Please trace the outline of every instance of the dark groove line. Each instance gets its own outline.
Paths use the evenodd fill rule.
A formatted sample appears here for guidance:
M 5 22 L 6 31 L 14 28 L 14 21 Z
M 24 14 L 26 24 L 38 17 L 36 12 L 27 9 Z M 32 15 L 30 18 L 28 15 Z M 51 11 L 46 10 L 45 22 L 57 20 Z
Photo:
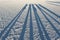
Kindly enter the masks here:
M 24 40 L 24 36 L 26 29 L 26 27 L 28 19 L 29 12 L 30 6 L 29 6 L 26 18 L 25 17 L 25 21 L 22 27 L 23 27 L 22 32 L 21 31 L 20 36 L 18 40 Z
M 42 9 L 45 13 L 49 16 L 56 22 L 60 25 L 60 22 L 58 21 L 45 11 Z M 36 4 L 36 6 L 37 6 L 37 5 Z
M 48 18 L 44 13 L 44 11 L 38 6 L 37 5 L 38 8 L 44 16 L 46 19 L 50 24 L 54 30 L 55 30 L 59 37 L 60 37 L 60 33 L 59 32 L 56 28 Z
M 52 3 L 54 2 L 50 3 L 52 2 L 46 2 L 49 4 L 57 6 L 60 6 L 60 4 L 58 3 Z
M 37 13 L 37 10 L 35 7 L 36 11 L 36 12 L 35 12 L 37 16 L 37 18 L 39 21 L 43 30 L 43 32 L 44 32 L 47 39 L 47 40 L 51 40 L 46 30 L 45 29 L 45 28 L 41 20 L 41 19 Z M 45 39 L 44 38 L 44 40 L 45 40 Z
M 60 18 L 60 16 L 55 13 L 52 11 L 48 9 L 40 4 L 38 5 L 45 9 L 52 14 L 53 14 L 58 17 Z
M 55 3 L 59 3 L 60 5 L 60 2 L 48 1 L 49 2 Z
M 33 28 L 32 17 L 31 5 L 30 3 L 30 40 L 33 40 Z
M 2 31 L 2 33 L 0 34 L 0 38 L 3 34 L 5 31 L 8 31 L 4 34 L 4 36 L 2 37 L 2 40 L 5 40 L 5 38 L 7 38 L 8 35 L 12 27 L 13 27 L 18 19 L 26 7 L 27 5 L 25 5 L 22 9 L 17 15 L 16 17 L 14 17 L 14 19 L 7 25 L 7 27 Z M 9 29 L 8 29 L 9 28 Z M 8 29 L 8 30 L 7 29 Z
M 40 26 L 36 13 L 36 10 L 33 5 L 32 5 L 35 17 L 37 24 L 39 31 L 39 33 L 41 40 L 45 40 L 44 37 L 43 33 Z
M 5 27 L 4 30 L 1 31 L 1 33 L 0 33 L 0 39 L 5 32 L 7 33 L 4 35 L 4 37 L 7 37 L 7 36 L 12 27 L 14 26 L 15 23 L 15 24 L 18 18 L 20 17 L 21 14 L 21 15 L 25 8 L 26 8 L 27 4 L 21 9 L 21 11 L 14 17 L 13 20 Z M 8 29 L 9 28 L 9 29 Z M 8 29 L 8 30 L 7 29 Z

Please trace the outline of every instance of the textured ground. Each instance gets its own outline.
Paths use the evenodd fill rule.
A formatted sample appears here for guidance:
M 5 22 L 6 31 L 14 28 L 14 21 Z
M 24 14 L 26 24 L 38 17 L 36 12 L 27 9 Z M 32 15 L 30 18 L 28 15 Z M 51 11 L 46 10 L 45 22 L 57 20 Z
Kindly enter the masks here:
M 5 40 L 18 40 L 19 39 L 19 40 L 43 40 L 43 37 L 44 37 L 44 40 L 48 40 L 50 38 L 50 40 L 55 40 L 55 39 L 58 40 L 58 39 L 60 40 L 59 38 L 60 38 L 60 17 L 59 17 L 60 16 L 60 6 L 58 5 L 57 7 L 56 5 L 49 4 L 45 2 L 45 3 L 42 4 L 41 2 L 41 5 L 43 5 L 45 7 L 54 12 L 55 14 L 53 14 L 46 10 L 46 9 L 45 9 L 40 6 L 38 6 L 42 8 L 40 9 L 34 4 L 34 6 L 37 9 L 37 13 L 36 10 L 33 8 L 33 6 L 31 5 L 31 8 L 30 9 L 31 9 L 31 13 L 28 14 L 28 9 L 30 7 L 29 4 L 27 5 L 26 9 L 22 13 L 19 18 L 17 19 L 17 21 L 15 22 L 15 25 L 12 26 L 11 25 L 8 25 L 11 22 L 11 20 L 13 20 L 13 18 L 21 11 L 22 8 L 25 6 L 23 4 L 20 5 L 20 3 L 19 2 L 14 3 L 12 2 L 11 4 L 10 3 L 6 3 L 5 4 L 1 2 L 2 3 L 2 5 L 0 4 L 0 35 L 2 30 L 3 31 L 5 27 L 6 28 L 7 26 L 8 25 L 8 27 L 11 26 L 12 28 L 11 29 L 9 28 L 4 33 L 2 33 L 2 35 L 0 36 L 0 40 L 4 40 L 3 38 L 5 38 Z M 8 36 L 7 37 L 5 36 L 5 34 L 8 34 Z M 48 34 L 49 37 L 48 38 L 46 36 L 48 36 L 46 34 Z M 42 35 L 43 32 L 43 37 L 39 35 Z M 10 31 L 6 32 L 8 30 L 10 29 Z M 44 14 L 47 16 L 45 17 Z M 57 14 L 58 16 L 54 15 Z M 39 18 L 41 19 L 39 20 Z M 42 24 L 44 25 L 42 26 Z M 20 37 L 21 39 L 19 39 Z M 15 5 L 13 6 L 13 5 Z M 43 13 L 45 13 L 43 14 Z M 29 15 L 27 16 L 27 15 Z M 49 16 L 49 15 L 51 15 Z M 46 18 L 46 17 L 48 17 Z M 49 18 L 47 19 L 47 18 Z M 49 20 L 51 20 L 49 21 Z M 40 22 L 40 21 L 42 21 Z M 57 21 L 59 21 L 57 22 Z M 42 22 L 42 24 L 41 23 Z M 23 35 L 25 35 L 23 36 Z M 38 5 L 38 4 L 37 4 Z M 44 11 L 45 11 L 45 12 Z M 13 22 L 13 21 L 12 21 Z M 5 37 L 6 37 L 6 38 Z M 21 37 L 22 37 L 22 38 Z M 24 38 L 24 39 L 23 39 Z

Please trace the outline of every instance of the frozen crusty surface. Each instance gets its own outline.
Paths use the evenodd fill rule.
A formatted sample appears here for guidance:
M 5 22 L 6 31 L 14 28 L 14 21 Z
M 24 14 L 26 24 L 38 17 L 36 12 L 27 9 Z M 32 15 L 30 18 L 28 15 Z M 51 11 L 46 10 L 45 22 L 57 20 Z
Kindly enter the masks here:
M 21 0 L 19 1 L 19 0 L 0 0 L 0 34 L 2 30 L 4 30 L 4 29 L 10 22 L 20 11 L 25 4 L 27 4 L 23 2 L 23 3 L 21 3 Z M 18 21 L 15 24 L 12 29 L 10 30 L 10 32 L 9 32 L 8 37 L 6 38 L 6 40 L 14 40 L 15 39 L 18 40 L 19 37 L 20 37 L 20 34 L 22 32 L 22 28 L 24 28 L 22 27 L 24 23 L 28 11 L 28 8 L 29 6 L 27 6 L 27 8 L 23 11 L 22 15 L 19 17 Z M 40 18 L 41 18 L 42 22 L 47 32 L 48 32 L 49 35 L 50 36 L 51 40 L 54 40 L 57 39 L 57 40 L 60 40 L 59 36 L 51 26 L 48 21 L 46 20 L 46 18 L 43 16 L 43 14 L 41 13 L 41 11 L 39 11 L 39 9 L 35 6 L 37 10 L 37 11 Z M 38 26 L 37 26 L 37 23 L 34 15 L 33 8 L 32 8 L 32 22 L 33 22 L 33 38 L 34 40 L 41 40 L 40 36 L 39 37 Z M 39 0 L 36 2 L 39 3 L 47 8 L 50 10 L 56 13 L 57 15 L 60 15 L 60 6 L 56 6 L 56 5 L 49 4 L 46 2 L 46 0 L 40 2 L 38 2 Z M 29 31 L 30 32 L 30 26 L 29 23 L 30 23 L 30 16 L 28 16 L 28 21 L 27 22 L 26 30 L 24 35 L 24 40 L 29 40 L 29 37 L 30 37 Z M 60 32 L 60 25 L 57 23 L 51 18 L 48 15 L 47 16 L 49 18 L 49 20 L 51 20 L 52 24 L 54 24 L 54 26 L 58 29 L 59 32 Z M 60 20 L 60 18 L 57 17 L 51 14 L 48 12 L 49 14 L 52 15 L 54 18 L 60 22 L 59 20 Z M 28 1 L 27 3 L 29 5 Z M 33 2 L 31 2 L 33 4 Z M 45 39 L 47 38 L 45 37 Z M 27 1 L 25 0 L 25 1 Z M 29 14 L 29 15 L 31 15 Z M 44 30 L 42 29 L 42 30 Z M 35 3 L 35 2 L 34 2 Z M 46 11 L 46 10 L 45 10 Z

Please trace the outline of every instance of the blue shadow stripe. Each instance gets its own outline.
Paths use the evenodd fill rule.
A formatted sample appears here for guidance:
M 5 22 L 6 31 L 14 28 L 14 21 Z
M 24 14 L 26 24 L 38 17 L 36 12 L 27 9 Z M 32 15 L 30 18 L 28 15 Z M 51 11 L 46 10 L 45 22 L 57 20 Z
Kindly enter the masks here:
M 2 37 L 3 40 L 8 36 L 9 32 L 16 22 L 26 7 L 28 5 L 26 4 L 21 10 L 13 19 L 4 29 L 2 32 L 1 30 L 0 37 L 1 38 L 3 34 L 4 34 L 3 38 Z M 5 32 L 7 33 L 5 34 L 4 35 Z M 8 30 L 7 31 L 7 29 L 8 29 Z
M 46 40 L 44 39 L 43 30 L 42 32 L 41 27 L 38 20 L 36 13 L 37 10 L 35 9 L 34 5 L 32 5 L 35 17 L 37 24 L 39 32 L 39 33 L 41 40 Z
M 53 14 L 58 17 L 60 18 L 60 16 L 55 13 L 52 11 L 48 9 L 40 4 L 38 5 L 40 6 L 51 13 L 52 14 Z
M 33 28 L 32 17 L 31 5 L 30 3 L 30 40 L 33 40 Z
M 25 22 L 24 22 L 22 31 L 18 40 L 24 40 L 24 36 L 26 29 L 26 27 L 28 19 L 29 12 L 30 6 L 28 9 L 27 15 L 25 19 Z
M 52 27 L 60 37 L 60 34 L 58 30 L 57 28 L 56 30 L 56 28 L 48 18 L 44 13 L 44 11 L 38 6 L 37 5 L 38 8 L 44 16 L 48 22 L 49 22 Z
M 40 23 L 44 33 L 45 33 L 45 35 L 47 39 L 47 40 L 51 40 L 46 30 L 45 29 L 45 28 L 41 20 L 41 19 L 37 13 L 37 9 L 36 11 L 37 19 L 39 20 L 39 24 Z M 35 7 L 35 9 L 36 9 L 36 8 Z M 45 39 L 44 38 L 44 40 L 45 40 Z

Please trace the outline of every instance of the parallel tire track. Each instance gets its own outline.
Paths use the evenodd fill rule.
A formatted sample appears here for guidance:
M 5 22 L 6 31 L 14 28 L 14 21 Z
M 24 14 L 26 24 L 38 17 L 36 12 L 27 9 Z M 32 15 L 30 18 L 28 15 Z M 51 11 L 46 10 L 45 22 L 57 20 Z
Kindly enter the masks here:
M 48 19 L 48 21 L 52 27 L 60 37 L 60 34 L 58 30 L 52 23 L 49 19 L 44 13 L 45 12 L 46 14 L 46 12 L 42 10 L 44 9 L 42 9 L 38 6 L 37 5 L 38 9 L 39 9 L 46 19 L 47 21 Z
M 42 32 L 41 27 L 40 25 L 36 14 L 36 10 L 33 5 L 32 5 L 35 17 L 37 24 L 39 32 L 39 37 L 40 35 L 41 40 L 44 40 L 43 30 Z
M 20 17 L 20 15 L 21 15 L 25 8 L 26 8 L 27 4 L 21 9 L 21 11 L 15 16 L 14 19 L 4 28 L 4 30 L 1 31 L 1 33 L 0 33 L 0 39 L 2 37 L 3 40 L 8 36 L 8 34 L 12 27 L 13 27 L 17 20 L 18 20 L 19 17 Z M 3 35 L 4 35 L 4 36 Z M 3 36 L 3 37 L 2 36 Z
M 55 13 L 47 8 L 43 6 L 40 4 L 39 5 L 39 6 L 45 9 L 52 14 L 60 18 L 60 16 Z
M 30 6 L 29 6 L 26 18 L 25 17 L 25 21 L 22 27 L 23 27 L 22 32 L 21 31 L 20 36 L 18 40 L 24 40 L 24 36 L 26 29 L 26 27 L 28 19 L 29 12 Z
M 45 28 L 38 14 L 37 15 L 37 11 L 35 7 L 34 7 L 36 11 L 35 14 L 40 24 L 38 25 L 41 25 L 42 28 L 44 33 L 45 33 L 45 37 L 48 39 L 46 40 L 51 40 L 46 30 L 45 29 Z M 45 40 L 47 39 L 42 38 L 41 40 Z
M 25 35 L 26 28 L 28 23 L 27 22 L 28 22 L 28 17 L 30 17 L 29 27 L 30 29 L 29 30 L 30 32 L 29 32 L 29 40 L 34 40 L 34 37 L 33 37 L 34 35 L 33 34 L 34 31 L 33 31 L 33 27 L 35 26 L 33 25 L 33 20 L 32 20 L 32 17 L 33 15 L 32 15 L 32 10 L 31 9 L 33 9 L 34 15 L 35 16 L 35 19 L 37 24 L 38 32 L 40 34 L 38 36 L 40 36 L 41 40 L 51 40 L 51 39 L 42 21 L 40 16 L 40 18 L 37 11 L 37 8 L 39 9 L 39 11 L 41 11 L 42 14 L 49 23 L 51 25 L 51 28 L 53 28 L 54 31 L 58 34 L 58 36 L 60 37 L 60 33 L 57 28 L 55 27 L 55 25 L 51 22 L 51 20 L 49 20 L 49 18 L 47 16 L 47 15 L 60 25 L 60 22 L 50 15 L 51 15 L 48 13 L 49 12 L 57 17 L 60 18 L 60 16 L 40 4 L 36 4 L 34 5 L 34 4 L 30 4 L 28 5 L 29 7 L 28 8 L 27 14 L 24 21 L 24 24 L 22 25 L 22 30 L 21 33 L 19 32 L 19 37 L 18 40 L 24 40 L 24 35 Z M 27 6 L 27 4 L 22 8 L 21 11 L 13 18 L 12 21 L 4 28 L 4 30 L 1 31 L 1 33 L 0 33 L 0 38 L 1 40 L 5 40 L 5 38 L 7 38 L 10 31 L 11 31 L 12 28 L 15 24 L 19 18 L 21 16 L 22 12 L 26 9 Z M 16 39 L 14 38 L 14 40 Z M 38 7 L 36 8 L 36 7 Z M 44 10 L 44 9 L 46 9 Z M 45 11 L 45 10 L 47 10 Z M 47 12 L 48 11 L 48 12 Z

